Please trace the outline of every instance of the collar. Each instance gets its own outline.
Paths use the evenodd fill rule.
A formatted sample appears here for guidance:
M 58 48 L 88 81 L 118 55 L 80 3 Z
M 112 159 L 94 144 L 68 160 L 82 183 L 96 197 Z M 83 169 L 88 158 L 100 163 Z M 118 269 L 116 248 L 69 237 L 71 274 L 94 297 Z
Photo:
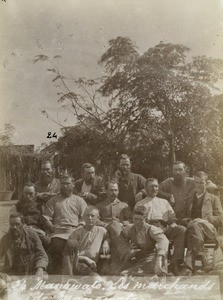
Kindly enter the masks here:
M 109 199 L 106 199 L 106 201 L 108 204 L 115 205 L 121 202 L 118 198 L 117 198 L 113 201 L 111 203 Z
M 205 193 L 206 192 L 203 193 L 198 195 L 196 192 L 196 196 L 198 199 L 202 199 L 200 198 L 204 197 Z
M 120 203 L 120 201 L 117 197 L 111 204 L 113 205 L 114 203 L 114 205 Z
M 144 200 L 145 199 L 150 202 L 156 198 L 156 195 L 155 197 L 151 197 L 147 196 L 147 197 L 142 200 Z
M 93 184 L 93 182 L 89 184 L 85 182 L 87 181 L 83 180 L 83 184 L 85 184 L 87 186 L 92 186 Z
M 183 181 L 182 180 L 181 184 L 176 184 L 176 182 L 174 178 L 173 177 L 173 182 L 175 186 L 180 187 L 182 187 L 186 185 L 188 177 L 185 177 Z
M 140 229 L 137 229 L 135 225 L 135 228 L 136 232 L 140 232 L 146 230 L 146 226 L 144 226 Z

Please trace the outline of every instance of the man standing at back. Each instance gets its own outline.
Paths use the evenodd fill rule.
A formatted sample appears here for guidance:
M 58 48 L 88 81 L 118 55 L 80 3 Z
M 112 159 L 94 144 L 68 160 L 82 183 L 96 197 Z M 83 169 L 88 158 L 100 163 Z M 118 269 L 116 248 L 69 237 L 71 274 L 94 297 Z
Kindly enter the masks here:
M 119 165 L 119 169 L 115 174 L 115 179 L 118 183 L 119 189 L 119 193 L 118 197 L 120 201 L 126 202 L 129 206 L 129 207 L 132 211 L 134 207 L 136 202 L 142 199 L 145 195 L 144 187 L 145 183 L 145 179 L 142 175 L 133 173 L 131 171 L 131 162 L 129 156 L 125 154 L 122 154 L 120 158 Z
M 103 179 L 100 177 L 95 175 L 95 169 L 93 165 L 89 163 L 84 163 L 81 168 L 81 174 L 82 178 L 74 182 L 74 194 L 76 194 L 83 198 L 88 204 L 90 204 L 94 205 L 100 202 L 104 199 L 106 194 L 105 191 Z
M 194 189 L 194 179 L 186 176 L 186 168 L 184 162 L 178 161 L 173 164 L 173 178 L 169 178 L 165 180 L 159 184 L 159 191 L 158 196 L 161 197 L 166 198 L 170 203 L 173 207 L 175 212 L 178 219 L 182 219 L 185 217 L 186 209 L 185 202 L 186 204 L 186 199 L 193 193 Z
M 38 181 L 35 183 L 37 195 L 37 201 L 42 205 L 40 206 L 44 207 L 47 201 L 60 192 L 60 183 L 59 179 L 55 178 L 55 171 L 52 162 L 48 161 L 44 161 L 41 165 L 40 177 Z

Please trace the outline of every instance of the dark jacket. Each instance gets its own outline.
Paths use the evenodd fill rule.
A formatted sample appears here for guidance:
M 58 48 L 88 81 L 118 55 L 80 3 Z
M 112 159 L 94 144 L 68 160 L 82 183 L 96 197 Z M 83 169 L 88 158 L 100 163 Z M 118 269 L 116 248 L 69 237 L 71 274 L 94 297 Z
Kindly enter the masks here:
M 13 240 L 9 232 L 5 234 L 2 238 L 0 242 L 0 258 L 4 260 L 4 272 L 8 274 L 14 275 L 30 275 L 35 273 L 35 269 L 40 268 L 46 269 L 48 265 L 48 257 L 42 245 L 42 243 L 37 233 L 29 229 L 24 226 L 23 229 L 24 237 L 24 241 L 22 244 L 20 251 L 20 257 L 22 262 L 24 262 L 22 267 L 21 265 L 21 270 L 17 270 L 17 274 L 14 274 L 12 270 L 13 262 L 15 255 L 13 248 Z
M 41 229 L 43 228 L 43 223 L 41 211 L 41 204 L 35 201 L 25 201 L 21 199 L 16 204 L 16 211 L 22 214 L 24 218 L 24 222 L 28 225 L 36 226 L 37 227 Z
M 116 176 L 115 179 L 118 183 L 119 187 L 119 193 L 118 197 L 120 201 L 128 203 L 130 209 L 133 209 L 136 203 L 135 198 L 136 195 L 140 192 L 142 192 L 145 197 L 144 188 L 146 179 L 141 175 L 140 174 L 130 173 L 129 178 L 127 185 L 121 177 Z
M 210 193 L 206 192 L 204 196 L 202 208 L 201 212 L 202 214 L 202 219 L 204 219 L 208 221 L 214 225 L 217 228 L 223 225 L 223 212 L 221 203 L 219 198 L 216 196 Z M 187 198 L 186 201 L 187 217 L 191 218 L 191 213 L 193 202 L 193 200 L 195 195 L 195 191 L 194 194 Z
M 36 192 L 40 193 L 44 192 L 55 193 L 59 193 L 60 191 L 60 180 L 56 178 L 53 178 L 52 182 L 47 187 L 42 184 L 41 180 L 38 180 L 35 184 L 36 188 Z
M 102 177 L 95 176 L 90 192 L 84 200 L 88 203 L 94 205 L 104 200 L 106 196 L 104 181 L 103 181 Z M 77 194 L 81 193 L 82 186 L 84 182 L 84 179 L 82 178 L 74 182 L 74 194 Z

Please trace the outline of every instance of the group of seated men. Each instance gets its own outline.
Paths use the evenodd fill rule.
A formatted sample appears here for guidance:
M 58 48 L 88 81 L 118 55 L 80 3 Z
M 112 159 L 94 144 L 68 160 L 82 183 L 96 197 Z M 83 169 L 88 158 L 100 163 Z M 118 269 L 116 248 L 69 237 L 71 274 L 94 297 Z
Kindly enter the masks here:
M 41 278 L 45 272 L 52 274 L 77 275 L 88 275 L 97 273 L 101 275 L 121 275 L 155 274 L 159 276 L 165 275 L 171 272 L 175 275 L 190 275 L 196 273 L 195 260 L 200 259 L 204 273 L 214 269 L 205 256 L 205 243 L 207 239 L 213 241 L 218 246 L 222 247 L 218 232 L 223 224 L 223 213 L 220 200 L 215 194 L 207 192 L 208 180 L 207 174 L 202 171 L 197 172 L 193 178 L 187 177 L 184 162 L 175 162 L 173 166 L 173 178 L 169 178 L 159 184 L 157 179 L 153 178 L 145 179 L 142 175 L 131 172 L 131 162 L 129 157 L 124 154 L 120 157 L 119 168 L 115 173 L 114 179 L 104 184 L 103 178 L 95 176 L 95 169 L 89 162 L 82 165 L 82 178 L 74 182 L 73 178 L 65 173 L 59 180 L 55 178 L 55 172 L 52 164 L 49 160 L 42 163 L 39 181 L 34 184 L 29 182 L 23 187 L 23 194 L 11 211 L 9 222 L 9 231 L 2 238 L 0 242 L 0 256 L 3 260 L 2 272 L 13 275 L 22 275 L 35 274 Z M 170 242 L 173 247 L 173 251 L 169 252 Z

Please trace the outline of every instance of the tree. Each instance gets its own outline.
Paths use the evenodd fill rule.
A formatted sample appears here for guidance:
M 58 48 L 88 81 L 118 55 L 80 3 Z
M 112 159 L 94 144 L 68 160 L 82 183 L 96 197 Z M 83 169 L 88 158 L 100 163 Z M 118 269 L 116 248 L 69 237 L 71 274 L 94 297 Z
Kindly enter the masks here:
M 13 144 L 12 140 L 14 136 L 15 128 L 14 126 L 9 123 L 5 123 L 4 125 L 4 129 L 2 131 L 1 129 L 0 136 L 0 145 L 3 146 L 8 146 Z
M 223 77 L 223 61 L 203 56 L 190 58 L 189 53 L 190 49 L 183 45 L 160 42 L 157 46 L 150 48 L 143 54 L 139 53 L 134 42 L 127 37 L 118 37 L 109 41 L 109 48 L 102 56 L 99 62 L 105 69 L 107 76 L 97 79 L 75 78 L 66 75 L 61 72 L 56 61 L 61 58 L 57 55 L 52 59 L 44 55 L 37 55 L 33 61 L 47 61 L 51 65 L 48 71 L 54 76 L 52 81 L 58 89 L 58 100 L 64 108 L 70 111 L 74 117 L 74 127 L 66 128 L 65 124 L 52 118 L 46 111 L 42 111 L 47 117 L 62 127 L 63 135 L 55 145 L 55 151 L 59 152 L 63 161 L 69 166 L 69 162 L 73 161 L 77 165 L 88 160 L 97 164 L 109 177 L 117 155 L 126 152 L 135 159 L 134 170 L 148 176 L 157 176 L 160 180 L 167 176 L 166 172 L 176 158 L 184 160 L 194 172 L 197 168 L 209 169 L 217 176 L 213 169 L 219 157 L 222 146 L 221 136 L 222 132 L 222 94 L 218 86 Z M 76 159 L 75 155 L 81 157 L 81 161 Z
M 169 162 L 171 167 L 177 153 L 179 157 L 183 157 L 184 150 L 188 147 L 195 156 L 199 152 L 201 157 L 204 152 L 205 144 L 210 143 L 210 136 L 216 135 L 216 131 L 220 131 L 216 122 L 216 112 L 220 118 L 219 112 L 214 101 L 214 92 L 220 93 L 216 86 L 223 77 L 223 61 L 219 59 L 208 58 L 204 56 L 195 57 L 190 62 L 187 56 L 190 48 L 177 44 L 165 44 L 162 42 L 141 55 L 137 54 L 133 56 L 126 53 L 129 58 L 123 56 L 123 51 L 119 48 L 125 48 L 130 44 L 133 50 L 129 53 L 135 53 L 136 49 L 134 45 L 129 39 L 119 37 L 109 42 L 110 47 L 102 57 L 100 62 L 104 65 L 108 75 L 101 89 L 102 96 L 112 96 L 114 102 L 118 103 L 117 108 L 121 111 L 123 115 L 128 114 L 134 118 L 135 126 L 140 130 L 147 130 L 149 135 L 151 131 L 148 120 L 153 120 L 156 134 L 160 134 L 167 143 L 169 150 Z M 120 59 L 116 59 L 120 52 Z M 213 152 L 210 148 L 209 155 Z M 211 122 L 214 127 L 210 126 Z
M 53 148 L 56 154 L 59 150 L 60 161 L 64 166 L 68 165 L 75 175 L 77 167 L 77 165 L 87 160 L 95 163 L 100 169 L 104 171 L 106 177 L 110 178 L 113 171 L 117 156 L 124 152 L 135 155 L 137 149 L 142 148 L 142 143 L 147 146 L 153 143 L 152 139 L 152 135 L 149 137 L 139 132 L 135 124 L 135 120 L 131 110 L 120 111 L 116 104 L 111 101 L 110 97 L 102 97 L 100 91 L 104 78 L 93 80 L 82 78 L 75 79 L 71 76 L 65 76 L 56 65 L 57 56 L 52 59 L 44 55 L 39 55 L 34 58 L 34 63 L 41 61 L 46 61 L 50 64 L 50 68 L 46 69 L 54 76 L 52 80 L 58 90 L 58 100 L 66 110 L 70 111 L 74 118 L 74 126 L 70 128 L 65 126 L 59 119 L 54 119 L 44 109 L 42 112 L 47 118 L 61 126 L 63 136 L 54 145 L 50 145 L 51 151 Z M 143 163 L 137 163 L 135 168 L 139 170 Z M 68 161 L 72 161 L 75 167 L 71 167 Z M 76 164 L 75 156 L 79 157 Z

